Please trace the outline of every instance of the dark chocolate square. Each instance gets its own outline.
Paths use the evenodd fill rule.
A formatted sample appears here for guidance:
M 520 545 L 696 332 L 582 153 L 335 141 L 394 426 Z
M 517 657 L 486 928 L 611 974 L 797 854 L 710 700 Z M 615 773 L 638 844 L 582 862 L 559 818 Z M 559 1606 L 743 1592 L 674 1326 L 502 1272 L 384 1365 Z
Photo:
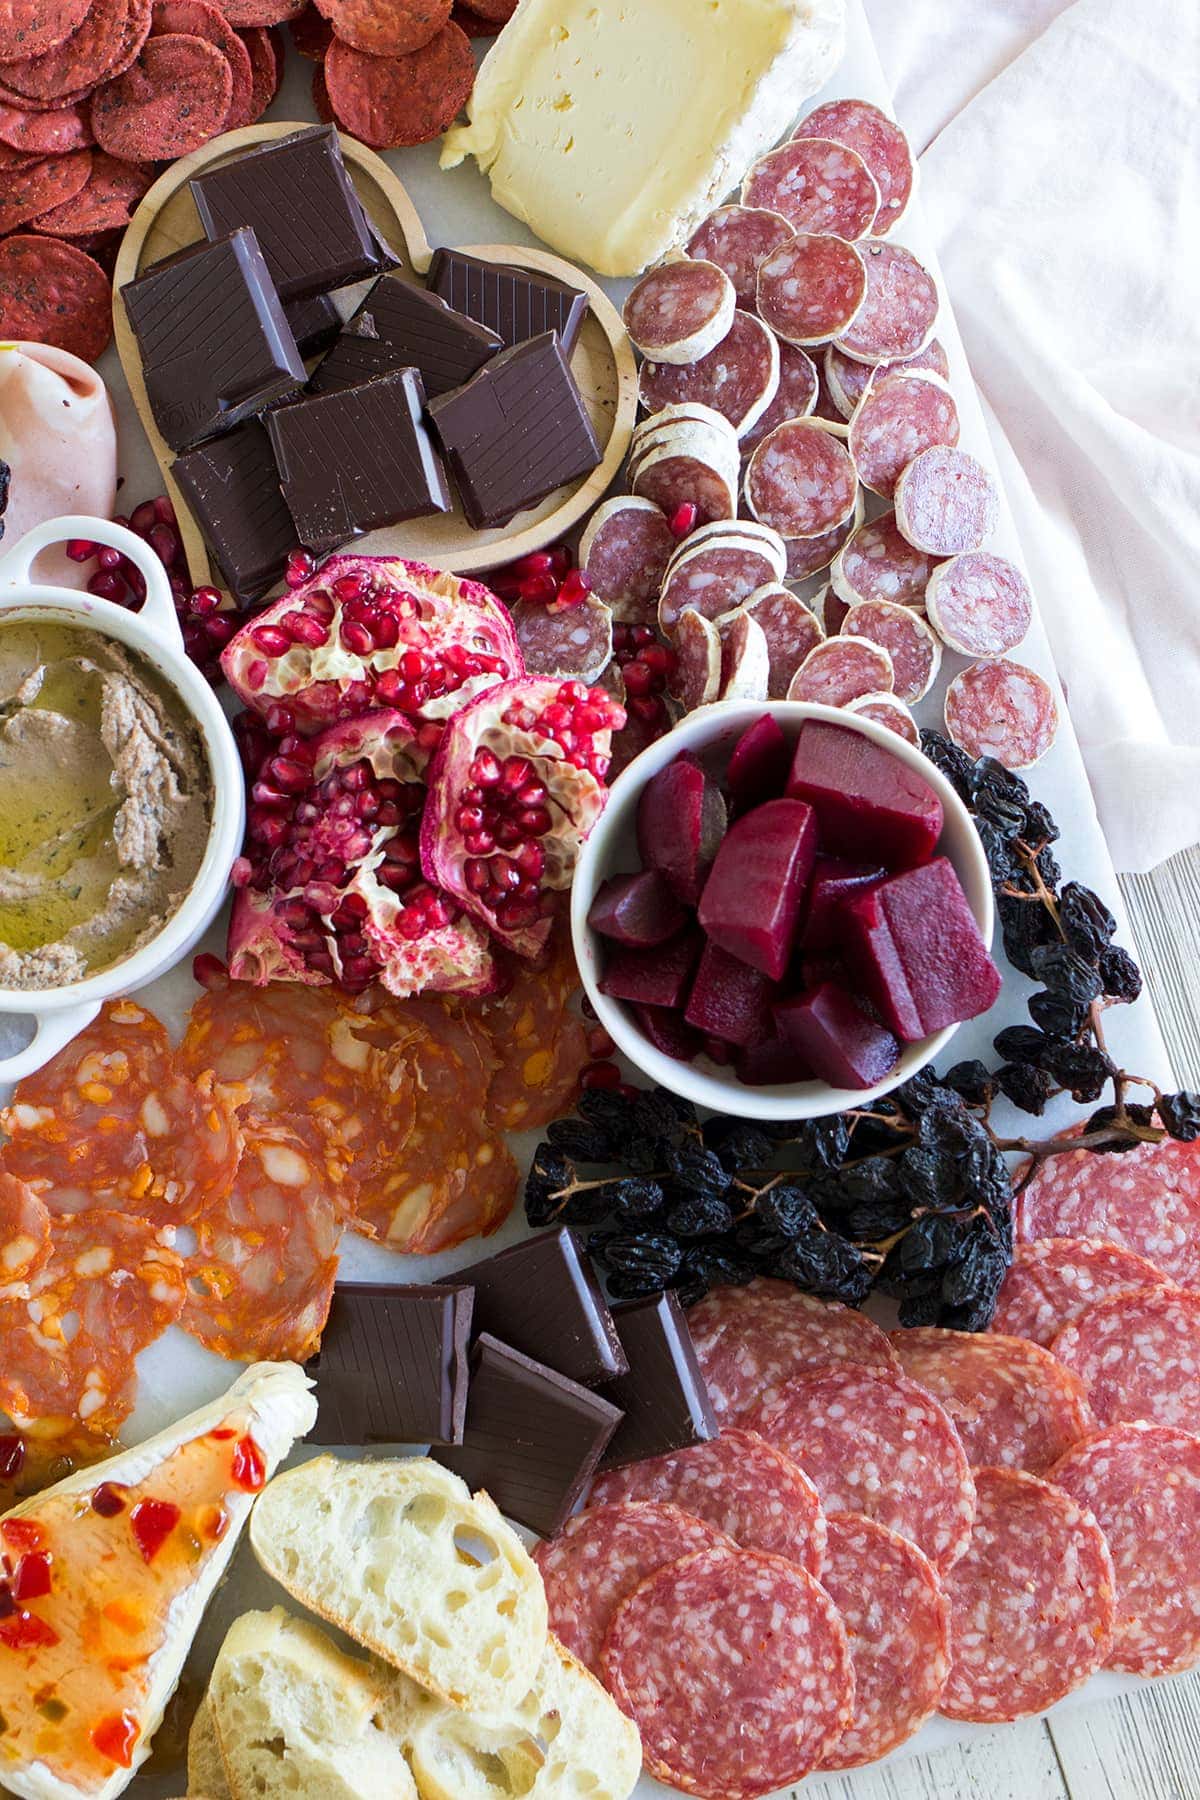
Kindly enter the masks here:
M 253 231 L 241 229 L 213 242 L 197 244 L 155 265 L 120 291 L 139 350 L 148 399 L 160 432 L 172 449 L 181 450 L 237 425 L 302 387 L 306 371 Z
M 286 303 L 284 307 L 285 315 L 296 339 L 298 349 L 302 357 L 315 356 L 334 343 L 342 328 L 342 318 L 332 298 L 326 293 Z
M 603 1393 L 624 1411 L 624 1419 L 608 1445 L 600 1465 L 602 1469 L 615 1468 L 709 1440 L 718 1435 L 719 1428 L 697 1360 L 685 1313 L 670 1291 L 616 1305 L 613 1309 L 614 1322 L 629 1363 L 629 1372 L 604 1384 Z
M 381 277 L 343 329 L 336 343 L 315 371 L 309 385 L 312 392 L 330 392 L 409 365 L 418 368 L 429 399 L 463 385 L 503 344 L 498 334 L 451 309 L 441 299 L 395 274 Z
M 512 346 L 549 331 L 557 332 L 569 361 L 588 310 L 588 296 L 554 277 L 477 258 L 449 248 L 436 249 L 427 276 L 427 286 L 457 312 L 463 313 L 496 331 L 506 345 Z
M 534 1236 L 448 1277 L 447 1281 L 470 1280 L 476 1293 L 473 1327 L 476 1333 L 485 1332 L 584 1385 L 595 1385 L 627 1371 L 628 1365 L 611 1312 L 588 1259 L 571 1229 L 563 1227 Z
M 307 1366 L 317 1383 L 318 1418 L 309 1440 L 319 1443 L 456 1444 L 462 1442 L 468 1389 L 467 1354 L 474 1296 L 470 1286 L 340 1283 L 336 1286 L 319 1356 Z
M 278 471 L 266 428 L 253 420 L 176 458 L 171 470 L 201 528 L 231 591 L 241 602 L 256 600 L 283 576 L 288 553 L 296 547 L 295 527 L 281 491 Z
M 479 1338 L 472 1356 L 465 1432 L 460 1446 L 432 1451 L 434 1458 L 461 1476 L 473 1490 L 485 1489 L 503 1512 L 546 1537 L 555 1534 L 571 1514 L 594 1475 L 604 1448 L 621 1420 L 621 1409 L 597 1394 L 485 1334 Z
M 335 127 L 322 124 L 256 147 L 192 179 L 189 185 L 206 234 L 212 240 L 242 225 L 255 229 L 268 267 L 282 300 L 289 301 L 317 294 L 378 273 L 396 262 L 369 220 L 343 161 Z
M 424 395 L 417 371 L 405 369 L 355 388 L 324 395 L 306 397 L 271 412 L 267 420 L 284 496 L 294 521 L 298 543 L 320 556 L 378 527 L 450 510 L 450 497 L 442 467 L 422 420 Z

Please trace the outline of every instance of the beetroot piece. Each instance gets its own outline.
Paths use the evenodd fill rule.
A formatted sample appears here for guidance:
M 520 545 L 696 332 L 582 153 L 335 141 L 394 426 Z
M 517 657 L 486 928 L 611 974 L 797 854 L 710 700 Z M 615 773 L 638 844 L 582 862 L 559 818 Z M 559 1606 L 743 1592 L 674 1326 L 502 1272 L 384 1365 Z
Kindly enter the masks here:
M 603 976 L 598 985 L 605 994 L 641 1006 L 681 1009 L 693 971 L 699 959 L 703 945 L 702 935 L 692 927 L 665 944 L 648 950 L 617 946 L 607 952 Z
M 682 1014 L 676 1010 L 663 1007 L 636 1005 L 633 1010 L 639 1026 L 654 1048 L 675 1060 L 691 1062 L 703 1047 L 703 1039 L 686 1021 Z
M 834 981 L 848 988 L 852 986 L 846 965 L 841 955 L 833 950 L 802 955 L 799 960 L 799 981 L 796 985 L 806 990 L 813 989 L 828 981 Z
M 624 710 L 602 689 L 549 679 L 528 677 L 489 688 L 450 717 L 428 772 L 428 797 L 420 837 L 421 864 L 427 879 L 447 891 L 515 953 L 533 959 L 544 948 L 552 928 L 552 893 L 570 886 L 581 845 L 604 808 L 612 731 L 624 724 Z
M 644 865 L 659 871 L 682 902 L 693 907 L 698 901 L 727 826 L 726 806 L 717 786 L 694 759 L 685 752 L 650 779 L 639 798 L 637 818 L 637 844 Z
M 822 849 L 834 855 L 858 861 L 883 862 L 888 868 L 908 868 L 930 860 L 944 823 L 941 803 L 929 784 L 888 751 L 854 731 L 811 719 L 801 726 L 786 790 L 787 795 L 811 804 L 819 820 Z
M 741 810 L 782 795 L 790 765 L 791 753 L 783 730 L 771 714 L 765 713 L 739 737 L 731 755 L 726 776 L 726 784 L 732 801 Z
M 694 978 L 685 1013 L 686 1021 L 701 1033 L 740 1047 L 750 1045 L 774 1034 L 771 1007 L 776 995 L 776 985 L 756 969 L 732 956 L 710 940 L 705 946 Z
M 865 1012 L 849 992 L 832 981 L 781 1003 L 775 1008 L 775 1017 L 786 1039 L 812 1069 L 815 1077 L 838 1089 L 864 1089 L 885 1078 L 895 1066 L 900 1052 L 895 1036 Z
M 235 896 L 227 943 L 231 976 L 258 984 L 278 979 L 361 990 L 375 979 L 402 998 L 425 989 L 486 994 L 496 985 L 496 971 L 487 938 L 452 899 L 422 878 L 418 833 L 426 795 L 420 772 L 425 760 L 410 722 L 398 712 L 380 711 L 333 726 L 313 740 L 292 735 L 273 743 L 261 727 L 239 733 L 251 780 L 245 851 L 234 868 Z
M 841 905 L 844 900 L 883 879 L 886 873 L 881 867 L 847 862 L 837 858 L 818 855 L 814 865 L 799 942 L 807 954 L 835 949 L 840 942 L 839 919 Z
M 790 1085 L 814 1079 L 814 1072 L 791 1042 L 777 1031 L 773 1035 L 740 1051 L 735 1060 L 735 1071 L 741 1081 L 750 1086 Z
M 687 919 L 686 911 L 657 870 L 647 869 L 634 874 L 613 876 L 602 885 L 589 911 L 588 924 L 600 935 L 627 946 L 647 948 L 663 943 L 682 929 Z
M 722 948 L 776 981 L 782 978 L 787 968 L 800 909 L 816 852 L 818 824 L 812 808 L 795 799 L 777 799 L 757 807 L 734 824 L 724 838 L 701 899 L 699 918 L 704 932 Z
M 891 878 L 844 904 L 845 952 L 857 988 L 875 1005 L 886 1024 L 901 1038 L 911 1042 L 988 1010 L 1000 991 L 1001 977 L 987 950 L 953 868 L 944 857 Z

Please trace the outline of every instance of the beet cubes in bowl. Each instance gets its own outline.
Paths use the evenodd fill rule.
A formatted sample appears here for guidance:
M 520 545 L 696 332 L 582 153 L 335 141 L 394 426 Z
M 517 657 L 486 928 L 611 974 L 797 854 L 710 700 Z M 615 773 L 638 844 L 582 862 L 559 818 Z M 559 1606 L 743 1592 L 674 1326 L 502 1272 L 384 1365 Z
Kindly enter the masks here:
M 992 929 L 987 871 L 969 815 L 920 752 L 826 709 L 778 703 L 723 707 L 689 721 L 646 756 L 650 774 L 616 786 L 609 812 L 578 873 L 573 917 L 581 966 L 603 1021 L 632 1060 L 696 1100 L 732 1111 L 812 1116 L 844 1107 L 851 1095 L 886 1091 L 935 1054 L 955 1025 L 990 1008 L 1001 984 L 982 932 Z

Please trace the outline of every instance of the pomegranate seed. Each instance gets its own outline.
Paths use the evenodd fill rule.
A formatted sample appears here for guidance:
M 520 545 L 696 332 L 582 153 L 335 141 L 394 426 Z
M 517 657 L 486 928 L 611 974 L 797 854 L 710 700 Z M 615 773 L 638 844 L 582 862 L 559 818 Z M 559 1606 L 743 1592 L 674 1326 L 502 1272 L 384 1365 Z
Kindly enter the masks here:
M 501 780 L 501 766 L 494 753 L 487 749 L 483 749 L 477 752 L 471 763 L 469 772 L 472 781 L 483 787 L 495 785 Z
M 549 553 L 552 572 L 561 580 L 571 566 L 571 551 L 567 545 L 560 543 L 552 547 Z
M 343 647 L 354 655 L 368 656 L 373 648 L 373 640 L 370 632 L 361 621 L 343 618 L 340 628 L 340 636 Z
M 640 659 L 643 665 L 660 674 L 667 674 L 674 659 L 671 650 L 663 643 L 650 643 L 641 652 Z
M 108 570 L 123 569 L 126 565 L 127 560 L 119 550 L 111 546 L 104 545 L 97 548 L 96 553 L 96 559 L 100 568 Z
M 606 1089 L 614 1089 L 620 1085 L 622 1080 L 621 1071 L 615 1063 L 607 1060 L 596 1060 L 585 1066 L 581 1074 L 581 1085 L 587 1089 L 599 1088 Z
M 278 788 L 284 793 L 300 793 L 309 785 L 311 777 L 309 768 L 305 764 L 284 756 L 276 756 L 267 765 L 267 771 Z
M 175 528 L 178 524 L 173 504 L 167 495 L 160 495 L 152 502 L 156 518 L 159 522 Z
M 557 597 L 558 589 L 554 577 L 547 572 L 533 575 L 521 580 L 518 586 L 520 599 L 528 605 L 546 605 Z
M 156 520 L 150 527 L 147 535 L 149 543 L 166 567 L 171 567 L 181 556 L 182 546 L 177 532 L 170 526 Z
M 120 575 L 114 571 L 100 571 L 88 577 L 87 590 L 92 595 L 122 606 L 127 605 L 128 593 L 126 584 Z
M 615 1049 L 614 1043 L 610 1035 L 602 1026 L 597 1025 L 588 1031 L 586 1038 L 589 1054 L 595 1059 L 606 1059 L 611 1057 Z
M 249 858 L 240 855 L 234 862 L 230 871 L 230 881 L 234 887 L 241 888 L 249 885 L 253 875 L 253 868 Z
M 517 756 L 510 756 L 505 758 L 500 778 L 500 787 L 506 792 L 514 794 L 534 777 L 534 769 L 527 759 Z
M 456 814 L 455 822 L 458 829 L 464 832 L 480 830 L 484 825 L 486 816 L 483 809 L 478 806 L 460 806 Z
M 694 502 L 681 502 L 668 517 L 669 528 L 674 538 L 679 542 L 695 528 L 699 510 Z
M 553 822 L 549 810 L 542 806 L 523 809 L 518 815 L 517 822 L 523 831 L 532 837 L 543 837 L 551 830 Z
M 270 655 L 284 655 L 291 647 L 291 641 L 279 626 L 272 624 L 263 624 L 252 629 L 250 634 L 252 642 L 260 649 Z
M 304 584 L 312 575 L 316 566 L 315 559 L 307 551 L 297 550 L 289 554 L 286 564 L 285 580 L 288 587 L 296 588 Z
M 661 700 L 656 697 L 635 697 L 630 699 L 629 710 L 634 713 L 640 718 L 651 723 L 660 718 L 663 710 Z
M 76 538 L 66 540 L 65 553 L 70 560 L 79 563 L 83 563 L 91 560 L 98 555 L 98 545 L 91 540 Z
M 590 582 L 582 570 L 576 568 L 568 571 L 563 579 L 557 595 L 557 607 L 568 608 L 582 603 L 588 596 L 591 590 Z
M 519 579 L 553 572 L 553 558 L 547 550 L 529 553 L 515 560 L 507 566 L 507 572 Z
M 157 521 L 154 500 L 141 502 L 132 512 L 129 519 L 129 526 L 136 534 L 145 538 Z
M 496 840 L 493 834 L 485 830 L 464 834 L 464 845 L 469 855 L 473 857 L 483 857 L 488 856 L 496 849 Z
M 222 605 L 222 596 L 219 590 L 210 586 L 202 586 L 192 591 L 189 597 L 189 610 L 199 616 L 209 616 L 219 611 Z
M 392 649 L 398 644 L 400 637 L 400 621 L 391 614 L 385 613 L 379 615 L 373 627 L 375 645 L 381 649 Z
M 642 625 L 633 627 L 631 631 L 631 640 L 635 648 L 639 651 L 647 645 L 654 643 L 658 641 L 654 630 L 648 626 Z
M 657 684 L 653 674 L 643 661 L 635 659 L 625 664 L 623 672 L 627 694 L 631 696 L 640 697 L 655 691 Z

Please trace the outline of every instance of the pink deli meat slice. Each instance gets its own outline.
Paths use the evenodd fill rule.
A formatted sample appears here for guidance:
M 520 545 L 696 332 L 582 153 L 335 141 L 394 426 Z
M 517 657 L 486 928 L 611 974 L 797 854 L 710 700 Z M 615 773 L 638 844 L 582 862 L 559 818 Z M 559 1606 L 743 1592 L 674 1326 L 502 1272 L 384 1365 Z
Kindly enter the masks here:
M 852 242 L 869 234 L 879 207 L 879 190 L 860 153 L 841 143 L 810 135 L 783 144 L 765 154 L 752 166 L 743 184 L 742 199 L 745 206 L 766 209 L 785 217 L 793 231 L 833 237 Z
M 840 635 L 817 644 L 793 677 L 786 696 L 790 700 L 839 707 L 865 695 L 892 691 L 894 679 L 891 654 L 880 645 L 852 635 Z M 852 608 L 844 624 L 852 624 Z
M 1013 564 L 989 552 L 975 551 L 954 556 L 933 568 L 925 595 L 929 619 L 946 645 L 969 658 L 992 659 L 1018 646 L 1027 635 L 1032 619 L 1032 595 L 1023 574 Z
M 924 606 L 927 585 L 937 566 L 936 560 L 910 546 L 897 530 L 894 513 L 888 512 L 859 526 L 834 560 L 831 577 L 835 591 L 849 607 L 868 601 L 883 601 L 908 606 Z
M 778 213 L 759 207 L 747 207 L 734 204 L 718 208 L 705 219 L 688 240 L 687 255 L 717 264 L 734 285 L 737 307 L 752 310 L 756 304 L 758 263 L 793 233 L 796 228 Z
M 1167 1278 L 1187 1288 L 1200 1288 L 1200 1143 L 1186 1144 L 1167 1138 L 1158 1144 L 1143 1144 L 1119 1155 L 1100 1155 L 1085 1149 L 1050 1156 L 1030 1176 L 1028 1163 L 1016 1172 L 1015 1234 L 1022 1243 L 1044 1238 L 1100 1237 L 1142 1256 Z
M 922 452 L 933 445 L 958 443 L 959 421 L 954 399 L 943 383 L 931 374 L 898 373 L 871 385 L 850 421 L 849 447 L 860 481 L 872 491 L 890 500 L 902 471 Z
M 859 245 L 867 277 L 867 295 L 849 327 L 837 334 L 837 347 L 851 359 L 872 365 L 915 357 L 929 342 L 936 326 L 939 304 L 936 283 L 911 252 L 896 244 L 868 242 Z
M 1048 1348 L 1061 1329 L 1097 1302 L 1163 1282 L 1163 1277 L 1146 1258 L 1115 1243 L 1098 1238 L 1047 1237 L 1016 1245 L 1014 1258 L 1000 1291 L 991 1329 L 1000 1334 L 1024 1338 Z
M 737 309 L 727 334 L 704 357 L 687 364 L 644 360 L 639 373 L 639 392 L 642 404 L 651 415 L 665 406 L 697 401 L 724 415 L 740 437 L 748 431 L 768 408 L 778 389 L 780 368 L 779 346 L 773 332 L 753 313 Z
M 842 633 L 864 639 L 883 648 L 890 655 L 893 672 L 893 690 L 900 701 L 909 705 L 917 703 L 932 687 L 941 665 L 941 646 L 920 612 L 911 607 L 883 600 L 867 600 L 852 607 L 842 627 Z
M 862 309 L 867 295 L 867 276 L 861 255 L 854 246 L 839 239 L 800 232 L 763 259 L 758 272 L 757 307 L 762 319 L 783 341 L 799 347 L 814 346 L 848 330 Z
M 877 107 L 861 99 L 847 98 L 826 103 L 809 114 L 797 128 L 794 137 L 816 136 L 831 139 L 856 151 L 875 181 L 879 194 L 879 205 L 871 231 L 872 236 L 882 237 L 900 222 L 907 208 L 916 180 L 915 162 L 907 138 L 898 125 Z
M 614 618 L 623 623 L 652 624 L 666 566 L 678 546 L 664 513 L 651 502 L 626 496 L 604 503 L 593 516 L 580 544 L 580 563 L 594 594 L 612 608 Z
M 1006 659 L 975 663 L 954 678 L 945 695 L 945 725 L 950 739 L 973 758 L 990 755 L 1013 771 L 1034 766 L 1052 747 L 1058 728 L 1058 707 L 1049 685 L 1033 670 Z
M 745 476 L 745 497 L 752 516 L 775 529 L 784 539 L 813 537 L 834 530 L 853 515 L 857 496 L 857 479 L 851 457 L 839 439 L 813 420 L 797 419 L 781 424 L 754 449 Z
M 996 526 L 1000 500 L 994 483 L 982 463 L 958 447 L 937 444 L 920 452 L 897 478 L 894 497 L 897 528 L 911 545 L 933 556 L 942 557 L 978 550 Z
M 1099 1300 L 1063 1327 L 1051 1346 L 1054 1355 L 1081 1378 L 1096 1418 L 1106 1425 L 1142 1420 L 1200 1433 L 1200 1294 L 1158 1284 Z
M 949 362 L 944 348 L 938 339 L 933 338 L 924 348 L 912 357 L 871 365 L 856 361 L 846 356 L 831 342 L 824 351 L 822 367 L 827 389 L 839 414 L 848 421 L 870 385 L 898 371 L 928 371 L 949 382 Z

